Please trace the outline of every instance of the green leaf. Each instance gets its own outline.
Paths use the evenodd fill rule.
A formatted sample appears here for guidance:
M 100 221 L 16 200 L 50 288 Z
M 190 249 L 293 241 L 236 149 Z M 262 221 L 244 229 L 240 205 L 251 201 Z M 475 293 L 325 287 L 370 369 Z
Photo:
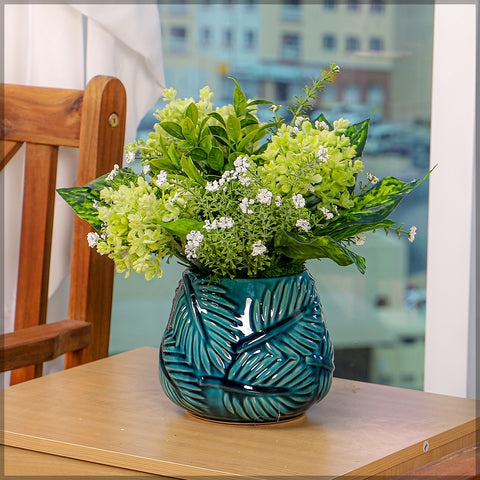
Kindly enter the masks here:
M 241 119 L 241 128 L 243 128 L 247 127 L 251 125 L 258 125 L 259 123 L 258 119 L 256 119 L 253 115 L 249 115 Z
M 428 172 L 426 176 L 419 180 L 407 183 L 392 177 L 386 177 L 373 187 L 364 193 L 353 198 L 354 205 L 351 209 L 339 211 L 339 215 L 333 219 L 324 227 L 318 229 L 313 233 L 320 235 L 327 235 L 338 241 L 352 236 L 360 232 L 391 225 L 396 223 L 388 220 L 389 215 L 393 212 L 403 198 L 422 183 L 424 182 L 431 172 Z
M 158 170 L 168 170 L 166 171 L 178 170 L 177 166 L 173 164 L 171 160 L 165 157 L 160 157 L 162 158 L 157 158 L 149 160 L 149 164 L 154 168 Z
M 184 137 L 190 144 L 195 145 L 196 145 L 195 127 L 193 122 L 192 121 L 189 117 L 186 117 L 182 122 L 182 133 Z
M 174 122 L 166 121 L 168 122 L 163 122 L 159 123 L 160 127 L 162 127 L 166 132 L 174 137 L 181 139 L 185 138 L 182 131 L 182 127 L 178 124 Z
M 185 116 L 189 118 L 190 118 L 195 127 L 197 125 L 199 113 L 198 115 L 198 109 L 195 103 L 193 102 L 191 103 L 190 103 L 185 112 Z
M 181 167 L 180 162 L 176 148 L 174 144 L 175 143 L 170 143 L 169 147 L 168 148 L 168 155 L 171 161 L 176 167 L 177 169 Z
M 102 223 L 98 218 L 98 213 L 97 209 L 93 207 L 95 201 L 100 201 L 100 191 L 104 188 L 112 184 L 106 181 L 108 174 L 106 174 L 83 186 L 68 188 L 60 188 L 56 190 L 62 198 L 69 204 L 78 216 L 89 223 L 97 231 L 101 233 Z M 115 179 L 115 184 L 119 183 L 128 184 L 135 175 L 129 167 L 118 169 Z
M 183 156 L 181 160 L 181 166 L 186 175 L 192 180 L 198 183 L 204 187 L 207 181 L 203 178 L 190 157 Z
M 224 118 L 218 113 L 216 112 L 212 112 L 208 114 L 208 117 L 212 117 L 214 118 L 225 127 L 226 125 Z
M 214 170 L 218 171 L 222 171 L 225 162 L 223 152 L 220 148 L 216 147 L 213 147 L 208 154 L 207 159 L 207 164 Z
M 271 101 L 258 99 L 259 100 L 253 100 L 249 102 L 248 102 L 246 106 L 249 107 L 255 105 L 274 105 L 274 102 Z
M 366 268 L 364 258 L 352 252 L 329 236 L 320 236 L 306 239 L 299 235 L 292 232 L 286 232 L 280 229 L 275 236 L 274 242 L 276 251 L 283 254 L 289 258 L 303 260 L 312 259 L 329 258 L 336 262 L 339 266 L 346 266 L 354 263 L 359 271 L 363 274 Z
M 204 149 L 200 148 L 195 148 L 190 151 L 189 151 L 188 155 L 196 162 L 201 162 L 206 160 L 207 158 L 207 153 Z
M 345 133 L 350 139 L 351 145 L 355 147 L 356 151 L 356 156 L 361 157 L 364 150 L 367 139 L 370 119 L 364 121 L 353 125 L 351 125 L 347 128 Z
M 237 117 L 233 115 L 229 115 L 227 119 L 226 125 L 226 129 L 228 136 L 234 143 L 238 143 L 242 137 L 241 125 L 240 121 Z
M 239 151 L 243 151 L 248 144 L 253 143 L 257 140 L 257 136 L 259 133 L 260 129 L 256 128 L 258 129 L 253 130 L 246 135 L 241 141 L 238 145 L 237 148 Z
M 181 218 L 172 222 L 161 222 L 162 227 L 170 233 L 179 237 L 184 240 L 189 232 L 193 230 L 199 230 L 203 227 L 203 223 L 195 220 Z
M 245 109 L 246 105 L 246 97 L 242 90 L 241 89 L 238 83 L 235 79 L 231 78 L 231 79 L 235 84 L 236 86 L 234 90 L 233 100 L 234 102 L 234 109 L 237 115 L 241 115 L 239 114 Z

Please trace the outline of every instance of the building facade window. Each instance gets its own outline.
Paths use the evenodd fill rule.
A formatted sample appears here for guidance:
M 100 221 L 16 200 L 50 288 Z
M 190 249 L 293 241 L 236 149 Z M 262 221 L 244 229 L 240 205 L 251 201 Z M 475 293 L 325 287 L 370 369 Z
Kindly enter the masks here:
M 372 51 L 383 51 L 384 49 L 384 44 L 383 39 L 382 39 L 378 37 L 371 37 L 369 41 L 369 50 Z
M 371 0 L 370 6 L 370 10 L 375 13 L 383 13 L 385 9 L 385 0 Z
M 244 36 L 245 44 L 245 48 L 250 50 L 255 48 L 256 44 L 256 32 L 251 29 L 247 29 Z
M 301 19 L 301 0 L 284 0 L 282 8 L 282 20 L 284 21 L 295 22 Z
M 187 45 L 187 31 L 185 27 L 175 26 L 176 27 L 171 27 L 170 32 L 170 40 L 169 44 L 171 50 L 175 52 L 185 52 Z
M 211 31 L 209 27 L 204 27 L 201 29 L 200 36 L 200 43 L 203 47 L 207 47 L 211 45 L 212 36 Z
M 361 49 L 360 48 L 360 41 L 358 37 L 352 36 L 350 36 L 346 38 L 346 43 L 345 45 L 346 51 L 351 53 L 356 52 Z
M 337 6 L 337 0 L 324 0 L 324 8 L 328 10 L 335 10 Z
M 233 44 L 233 33 L 231 29 L 225 29 L 223 32 L 223 46 L 227 48 L 231 48 Z
M 287 60 L 299 60 L 301 51 L 301 39 L 299 34 L 284 34 L 282 37 L 281 49 L 281 53 L 282 59 Z
M 323 36 L 322 43 L 323 49 L 327 51 L 334 51 L 336 48 L 337 44 L 336 37 L 332 34 L 326 34 Z
M 348 0 L 347 3 L 347 10 L 352 11 L 359 11 L 360 9 L 360 0 Z

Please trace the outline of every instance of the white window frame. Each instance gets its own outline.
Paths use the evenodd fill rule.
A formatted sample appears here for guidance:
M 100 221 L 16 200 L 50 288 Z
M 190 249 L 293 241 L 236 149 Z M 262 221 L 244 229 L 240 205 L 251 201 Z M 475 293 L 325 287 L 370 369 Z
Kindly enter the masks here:
M 475 339 L 476 331 L 475 290 L 476 259 L 475 252 L 475 108 L 476 103 L 475 82 L 478 61 L 476 49 L 478 34 L 476 30 L 478 14 L 478 0 L 467 4 L 446 4 L 437 2 L 435 6 L 431 141 L 431 166 L 438 165 L 430 177 L 428 229 L 426 331 L 425 346 L 425 391 L 462 397 L 476 398 Z

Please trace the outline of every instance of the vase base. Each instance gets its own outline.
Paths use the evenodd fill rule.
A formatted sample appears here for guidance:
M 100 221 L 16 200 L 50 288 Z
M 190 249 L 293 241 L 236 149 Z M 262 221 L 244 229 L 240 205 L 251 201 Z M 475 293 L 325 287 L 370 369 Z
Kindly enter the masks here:
M 205 422 L 210 423 L 227 425 L 242 426 L 267 426 L 284 425 L 288 424 L 302 421 L 306 418 L 306 414 L 304 412 L 298 416 L 282 420 L 269 421 L 255 422 L 239 422 L 231 421 L 217 420 L 206 418 L 193 414 L 189 412 L 186 412 L 187 416 L 196 420 Z

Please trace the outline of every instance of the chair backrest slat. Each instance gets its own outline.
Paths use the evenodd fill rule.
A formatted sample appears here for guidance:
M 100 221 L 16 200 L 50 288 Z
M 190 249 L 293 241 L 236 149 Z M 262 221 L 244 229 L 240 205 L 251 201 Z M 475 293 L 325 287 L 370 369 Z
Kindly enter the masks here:
M 79 159 L 77 185 L 83 185 L 112 170 L 114 164 L 122 162 L 126 112 L 126 94 L 122 83 L 113 77 L 97 76 L 90 81 L 85 91 L 13 85 L 4 85 L 0 91 L 0 101 L 4 110 L 4 118 L 0 122 L 3 157 L 0 162 L 2 169 L 23 143 L 27 143 L 19 271 L 15 328 L 21 329 L 45 323 L 47 317 L 48 285 L 55 196 L 58 146 L 79 147 Z M 85 237 L 92 229 L 85 221 L 76 218 L 74 229 L 68 319 L 89 322 L 91 326 L 91 342 L 87 348 L 66 354 L 65 367 L 69 367 L 107 356 L 108 350 L 113 289 L 113 262 L 89 247 Z M 12 371 L 12 384 L 41 375 L 41 364 Z
M 6 84 L 2 91 L 4 110 L 4 117 L 2 127 L 2 138 L 8 140 L 23 141 L 27 138 L 29 142 L 53 145 L 79 147 L 82 105 L 84 92 L 80 90 L 57 89 Z

